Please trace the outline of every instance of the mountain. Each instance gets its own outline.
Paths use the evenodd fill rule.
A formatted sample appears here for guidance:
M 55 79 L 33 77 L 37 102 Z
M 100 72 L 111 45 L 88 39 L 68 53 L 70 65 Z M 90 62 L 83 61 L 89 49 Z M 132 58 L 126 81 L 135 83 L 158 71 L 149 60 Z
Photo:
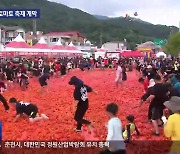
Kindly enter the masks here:
M 77 9 L 73 9 L 61 4 L 53 2 L 50 2 L 46 0 L 1 0 L 0 5 L 0 9 L 5 8 L 9 9 L 10 8 L 39 8 L 41 12 L 41 16 L 40 19 L 37 19 L 37 29 L 43 31 L 46 33 L 52 31 L 67 31 L 78 30 L 88 38 L 93 44 L 100 45 L 100 36 L 102 35 L 103 42 L 112 41 L 122 41 L 125 37 L 131 48 L 134 48 L 138 44 L 149 40 L 153 40 L 154 38 L 163 39 L 167 39 L 170 34 L 170 27 L 162 25 L 155 25 L 143 22 L 138 20 L 130 21 L 122 17 L 116 18 L 111 18 L 104 20 L 97 19 L 97 15 L 96 17 L 87 13 Z M 0 19 L 0 25 L 3 24 L 3 25 L 12 26 L 18 25 L 24 27 L 27 31 L 32 30 L 32 19 Z
M 109 17 L 100 15 L 94 15 L 94 17 L 100 20 L 104 20 L 111 19 Z

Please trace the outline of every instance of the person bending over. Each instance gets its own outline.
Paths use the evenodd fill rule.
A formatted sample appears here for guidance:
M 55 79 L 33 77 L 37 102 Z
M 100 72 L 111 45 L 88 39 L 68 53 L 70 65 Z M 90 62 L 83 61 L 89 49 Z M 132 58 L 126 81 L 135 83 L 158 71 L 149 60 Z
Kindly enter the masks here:
M 0 93 L 0 100 L 3 104 L 6 111 L 7 113 L 9 109 L 9 107 L 7 101 Z
M 18 120 L 22 114 L 24 114 L 28 116 L 29 117 L 29 121 L 31 122 L 35 122 L 40 121 L 44 119 L 46 120 L 50 119 L 44 114 L 41 114 L 41 116 L 39 116 L 38 111 L 38 107 L 34 104 L 28 103 L 21 101 L 17 101 L 17 99 L 15 98 L 10 98 L 9 103 L 11 103 L 16 109 L 16 116 L 14 120 L 15 123 Z

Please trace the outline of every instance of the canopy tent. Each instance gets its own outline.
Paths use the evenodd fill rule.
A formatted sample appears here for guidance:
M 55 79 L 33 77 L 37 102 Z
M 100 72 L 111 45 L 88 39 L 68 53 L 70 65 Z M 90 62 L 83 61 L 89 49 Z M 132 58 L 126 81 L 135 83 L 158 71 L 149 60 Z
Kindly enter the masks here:
M 144 57 L 144 54 L 140 53 L 142 52 L 136 51 L 131 51 L 127 52 L 123 52 L 121 55 L 121 56 L 128 57 Z
M 78 49 L 74 46 L 72 42 L 67 46 L 66 45 L 66 49 L 65 47 L 67 53 L 69 53 L 81 55 L 83 54 L 82 51 L 76 50 Z
M 103 53 L 107 52 L 107 48 L 106 50 L 103 46 L 99 49 L 97 49 L 97 52 L 105 52 Z
M 33 49 L 33 51 L 38 52 L 50 52 L 50 49 L 47 43 L 42 36 L 41 38 L 38 42 L 38 43 L 33 46 L 34 51 Z
M 65 50 L 65 48 L 62 44 L 60 38 L 57 43 L 53 46 L 52 50 L 59 50 L 57 51 L 61 50 Z
M 167 58 L 166 57 L 168 56 L 163 52 L 158 52 L 156 55 L 156 57 L 160 58 L 161 57 Z
M 13 52 L 11 51 L 15 52 L 24 51 L 22 52 L 26 52 L 30 51 L 28 52 L 32 51 L 32 47 L 28 45 L 25 41 L 21 36 L 20 33 L 12 42 L 8 43 L 5 47 L 5 51 L 8 52 Z
M 77 48 L 73 45 L 72 41 L 67 47 L 66 45 L 66 50 L 77 50 Z
M 65 47 L 66 46 L 63 46 L 60 39 L 59 39 L 57 43 L 53 46 L 52 51 L 51 49 L 52 54 L 56 54 L 65 55 L 63 56 L 67 55 L 67 51 Z

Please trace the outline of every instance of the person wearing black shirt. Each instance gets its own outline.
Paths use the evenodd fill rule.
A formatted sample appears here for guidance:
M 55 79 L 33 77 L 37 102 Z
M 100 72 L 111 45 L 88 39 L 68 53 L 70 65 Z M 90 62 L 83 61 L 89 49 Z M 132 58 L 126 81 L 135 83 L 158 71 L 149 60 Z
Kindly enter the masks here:
M 11 68 L 9 66 L 5 69 L 5 73 L 8 81 L 8 86 L 10 86 L 11 87 L 13 82 L 14 74 Z
M 7 113 L 9 109 L 9 107 L 7 101 L 0 93 L 0 100 L 3 104 L 6 111 Z
M 155 84 L 154 80 L 152 78 L 149 83 L 149 84 L 148 88 L 146 92 L 141 98 L 141 100 L 139 104 L 139 107 L 141 107 L 141 105 L 142 105 L 144 101 L 146 101 L 149 96 L 153 93 L 153 87 Z M 152 115 L 152 111 L 153 105 L 150 101 L 148 112 L 148 122 L 151 122 Z
M 157 73 L 155 69 L 151 67 L 153 66 L 150 65 L 148 66 L 146 71 L 148 80 L 153 79 L 156 75 Z
M 51 79 L 50 78 L 50 75 L 47 73 L 43 74 L 43 75 L 39 77 L 39 82 L 42 88 L 41 91 L 42 93 L 43 89 L 45 89 L 47 86 L 47 80 Z M 48 89 L 46 89 L 46 92 L 48 92 Z
M 77 121 L 77 126 L 76 130 L 77 132 L 81 132 L 82 123 L 83 124 L 85 124 L 91 126 L 91 122 L 84 119 L 83 118 L 85 114 L 88 109 L 89 105 L 88 97 L 87 93 L 92 91 L 96 93 L 92 88 L 84 84 L 82 80 L 79 79 L 75 76 L 74 76 L 70 79 L 69 83 L 70 85 L 74 85 L 75 87 L 74 94 L 74 98 L 77 103 L 77 108 L 76 110 L 74 119 Z
M 43 67 L 43 71 L 42 69 L 43 73 L 43 74 L 48 73 L 49 75 L 50 71 L 50 66 L 47 64 L 46 63 Z
M 17 101 L 16 98 L 10 98 L 9 102 L 16 108 L 16 116 L 14 120 L 15 123 L 18 120 L 22 114 L 26 114 L 29 118 L 29 121 L 32 122 L 36 122 L 41 120 L 44 119 L 48 120 L 49 119 L 45 114 L 41 114 L 41 116 L 39 116 L 38 111 L 38 107 L 34 104 L 28 103 L 21 101 Z
M 62 63 L 60 67 L 60 70 L 62 78 L 63 78 L 64 75 L 66 75 L 66 67 L 64 63 Z
M 161 82 L 161 77 L 158 75 L 156 75 L 154 79 L 156 84 L 154 86 L 148 99 L 146 100 L 151 101 L 151 104 L 153 104 L 152 113 L 152 121 L 155 131 L 152 135 L 159 136 L 159 130 L 158 126 L 162 125 L 161 116 L 162 118 L 164 107 L 165 109 L 164 102 L 167 101 L 169 99 L 168 96 L 168 90 L 167 86 L 162 83 Z

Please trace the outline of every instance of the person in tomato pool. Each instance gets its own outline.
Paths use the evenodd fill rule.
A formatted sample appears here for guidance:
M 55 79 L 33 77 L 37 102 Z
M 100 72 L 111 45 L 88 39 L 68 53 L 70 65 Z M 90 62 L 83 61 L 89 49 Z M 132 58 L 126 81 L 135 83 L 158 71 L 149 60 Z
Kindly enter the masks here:
M 50 79 L 50 75 L 47 73 L 43 74 L 43 75 L 39 77 L 39 82 L 42 88 L 41 91 L 42 93 L 44 89 L 45 91 L 45 88 L 47 93 L 48 93 L 47 84 L 48 86 L 47 81 L 48 80 Z
M 75 76 L 71 77 L 71 78 L 69 82 L 70 85 L 74 85 L 75 87 L 74 94 L 74 98 L 77 103 L 77 107 L 74 118 L 77 122 L 77 126 L 76 130 L 77 132 L 81 132 L 82 123 L 83 124 L 88 125 L 90 130 L 91 127 L 92 128 L 91 122 L 87 120 L 83 119 L 83 118 L 85 114 L 88 109 L 89 105 L 88 95 L 86 94 L 89 92 L 91 92 L 98 93 L 95 91 L 90 87 L 85 84 L 84 83 L 84 82 Z
M 10 111 L 9 110 L 9 107 L 7 101 L 3 96 L 3 95 L 0 94 L 0 101 L 2 102 L 6 112 Z
M 122 128 L 122 124 L 121 120 L 117 117 L 118 109 L 118 105 L 114 103 L 111 103 L 106 106 L 106 110 L 109 120 L 107 126 L 108 132 L 106 140 L 109 144 L 108 148 L 103 151 L 100 152 L 100 154 L 126 154 L 126 149 L 124 141 L 122 134 L 123 130 Z
M 10 98 L 9 103 L 11 103 L 16 109 L 16 116 L 13 122 L 15 122 L 19 119 L 22 114 L 24 114 L 28 116 L 29 117 L 29 121 L 32 122 L 36 122 L 40 121 L 44 119 L 44 120 L 48 120 L 49 119 L 45 114 L 41 114 L 41 116 L 39 116 L 38 111 L 38 107 L 34 104 L 29 103 L 21 101 L 19 101 L 15 98 Z

